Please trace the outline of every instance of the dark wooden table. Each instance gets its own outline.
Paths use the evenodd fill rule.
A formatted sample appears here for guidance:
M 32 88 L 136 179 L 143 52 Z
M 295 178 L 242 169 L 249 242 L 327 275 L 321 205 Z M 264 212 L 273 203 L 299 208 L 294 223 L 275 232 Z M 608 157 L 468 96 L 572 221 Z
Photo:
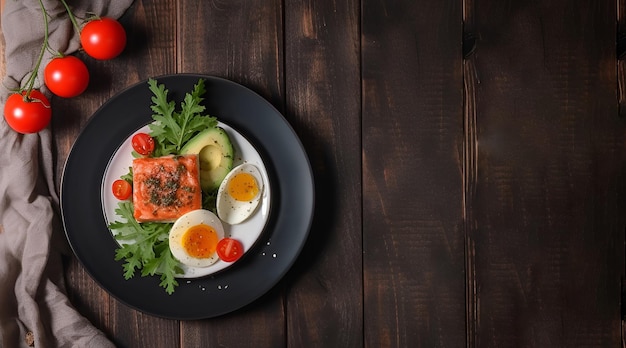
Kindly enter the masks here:
M 119 303 L 96 284 L 74 258 L 68 260 L 66 276 L 71 300 L 77 308 L 121 347 L 622 347 L 622 285 L 625 270 L 626 182 L 626 65 L 618 58 L 626 49 L 620 38 L 626 34 L 626 1 L 582 0 L 525 1 L 477 0 L 320 1 L 264 0 L 156 1 L 138 0 L 121 20 L 128 32 L 128 47 L 120 58 L 105 62 L 86 59 L 93 80 L 86 94 L 71 100 L 53 99 L 59 175 L 73 141 L 93 112 L 113 95 L 144 78 L 175 73 L 201 73 L 227 78 L 255 90 L 284 114 L 304 144 L 315 174 L 317 207 L 310 236 L 297 263 L 273 290 L 249 306 L 222 317 L 198 321 L 178 321 L 151 317 Z

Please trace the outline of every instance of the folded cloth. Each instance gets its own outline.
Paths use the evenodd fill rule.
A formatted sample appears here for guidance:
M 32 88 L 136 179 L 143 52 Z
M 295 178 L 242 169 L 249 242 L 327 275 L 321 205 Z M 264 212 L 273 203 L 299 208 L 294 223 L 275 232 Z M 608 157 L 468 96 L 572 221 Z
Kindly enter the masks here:
M 12 131 L 1 116 L 0 121 L 0 347 L 114 347 L 105 335 L 74 309 L 66 296 L 61 258 L 63 235 L 58 216 L 59 202 L 55 187 L 51 130 L 47 129 L 35 134 L 22 135 Z M 44 38 L 44 24 L 39 0 L 7 0 L 2 11 L 2 28 L 5 40 L 6 75 L 0 88 L 0 105 L 2 109 L 11 90 L 24 84 L 34 66 Z M 79 48 L 79 38 L 60 0 L 42 0 L 49 15 L 49 44 L 52 49 L 68 55 Z M 73 13 L 80 18 L 87 18 L 89 13 L 119 18 L 131 4 L 132 0 L 79 0 L 71 1 Z M 53 53 L 47 52 L 40 70 L 36 86 L 48 93 L 41 83 L 43 68 Z

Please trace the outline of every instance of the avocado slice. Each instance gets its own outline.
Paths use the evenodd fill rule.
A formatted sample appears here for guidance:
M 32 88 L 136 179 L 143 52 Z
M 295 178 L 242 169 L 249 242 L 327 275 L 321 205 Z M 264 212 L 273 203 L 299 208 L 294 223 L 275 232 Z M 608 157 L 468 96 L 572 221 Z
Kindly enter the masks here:
M 214 191 L 218 189 L 225 176 L 229 173 L 233 166 L 234 151 L 232 144 L 228 135 L 222 127 L 213 127 L 205 130 L 199 133 L 192 138 L 185 144 L 181 150 L 181 155 L 194 154 L 198 155 L 200 166 L 200 183 L 203 191 L 208 192 Z

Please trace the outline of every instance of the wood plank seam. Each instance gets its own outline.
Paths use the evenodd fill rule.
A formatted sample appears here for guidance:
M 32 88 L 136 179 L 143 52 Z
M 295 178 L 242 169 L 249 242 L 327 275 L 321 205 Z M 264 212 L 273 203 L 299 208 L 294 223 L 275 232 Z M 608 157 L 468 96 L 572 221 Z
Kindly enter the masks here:
M 476 82 L 474 65 L 471 59 L 464 61 L 464 114 L 464 122 L 465 144 L 463 174 L 463 210 L 464 218 L 465 250 L 466 296 L 466 313 L 467 347 L 476 347 L 476 338 L 479 315 L 478 306 L 479 302 L 478 291 L 475 276 L 475 245 L 473 240 L 474 226 L 471 208 L 474 195 L 477 176 L 477 158 L 478 152 L 476 140 L 476 122 L 474 84 Z
M 624 118 L 626 115 L 626 93 L 625 89 L 626 77 L 626 60 L 625 62 L 626 54 L 626 20 L 623 15 L 623 14 L 626 9 L 626 0 L 617 0 L 617 23 L 616 46 L 617 70 L 618 73 L 617 80 L 618 112 L 620 117 Z
M 623 118 L 626 117 L 626 93 L 625 89 L 626 85 L 626 17 L 623 12 L 626 12 L 626 0 L 617 0 L 617 29 L 616 40 L 617 84 L 617 108 L 619 117 Z M 626 307 L 625 276 L 623 273 L 620 280 L 621 286 L 621 302 L 620 306 L 621 314 L 621 336 L 622 348 L 626 347 Z M 626 227 L 624 233 L 626 237 Z M 626 264 L 626 259 L 624 259 L 624 264 Z
M 468 348 L 478 347 L 479 307 L 479 293 L 477 288 L 475 262 L 476 253 L 473 235 L 475 229 L 471 207 L 475 192 L 478 173 L 478 150 L 477 143 L 475 86 L 479 81 L 477 75 L 474 56 L 477 44 L 477 36 L 475 31 L 474 12 L 474 5 L 473 0 L 463 0 L 463 39 L 462 43 L 463 63 L 463 88 L 464 98 L 463 102 L 464 116 L 464 147 L 463 170 L 463 205 L 465 248 L 466 306 L 466 344 Z

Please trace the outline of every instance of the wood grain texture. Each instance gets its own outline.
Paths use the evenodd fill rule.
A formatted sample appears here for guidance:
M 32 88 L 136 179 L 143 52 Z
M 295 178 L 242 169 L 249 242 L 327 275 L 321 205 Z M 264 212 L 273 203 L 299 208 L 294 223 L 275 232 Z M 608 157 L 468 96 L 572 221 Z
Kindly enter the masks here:
M 365 322 L 365 345 L 369 347 L 458 347 L 465 345 L 465 295 L 462 160 L 463 134 L 462 54 L 461 49 L 462 15 L 459 1 L 386 1 L 364 0 L 363 5 L 362 29 L 363 81 L 363 211 Z
M 617 90 L 619 114 L 621 118 L 626 119 L 626 0 L 617 0 L 617 40 L 616 47 L 617 67 L 618 71 L 617 76 Z
M 473 197 L 468 203 L 472 241 L 474 246 L 477 314 L 475 345 L 481 347 L 538 347 L 617 346 L 620 342 L 620 279 L 624 270 L 624 200 L 624 123 L 617 118 L 615 86 L 616 66 L 614 46 L 616 13 L 614 2 L 579 1 L 528 2 L 490 2 L 468 1 L 473 8 L 475 29 L 479 40 L 473 59 L 476 77 L 475 94 L 476 175 L 472 183 Z
M 73 99 L 52 98 L 58 181 L 72 143 L 90 117 L 108 98 L 144 78 L 175 73 L 201 73 L 224 77 L 253 89 L 280 110 L 301 139 L 311 161 L 316 185 L 316 212 L 310 236 L 301 255 L 284 279 L 266 295 L 240 310 L 218 318 L 182 322 L 148 316 L 117 301 L 95 283 L 69 251 L 64 261 L 69 298 L 76 308 L 121 347 L 587 347 L 625 347 L 621 311 L 621 288 L 625 274 L 626 188 L 626 61 L 616 59 L 616 40 L 626 36 L 626 1 L 562 0 L 549 1 L 451 0 L 350 0 L 346 1 L 244 0 L 137 0 L 121 20 L 128 32 L 128 47 L 118 59 L 99 62 L 77 53 L 88 65 L 92 82 L 86 93 Z M 476 38 L 474 51 L 466 44 Z
M 315 217 L 308 241 L 298 262 L 291 273 L 287 298 L 287 332 L 289 347 L 359 347 L 363 345 L 362 242 L 360 203 L 361 199 L 360 118 L 360 80 L 359 1 L 285 1 L 285 61 L 287 117 L 296 130 L 306 149 L 314 171 L 316 203 Z
M 230 79 L 252 89 L 267 99 L 281 111 L 284 103 L 283 92 L 283 33 L 282 2 L 277 0 L 265 1 L 246 1 L 242 0 L 228 1 L 213 0 L 200 2 L 187 0 L 181 0 L 179 5 L 178 72 L 202 73 Z

